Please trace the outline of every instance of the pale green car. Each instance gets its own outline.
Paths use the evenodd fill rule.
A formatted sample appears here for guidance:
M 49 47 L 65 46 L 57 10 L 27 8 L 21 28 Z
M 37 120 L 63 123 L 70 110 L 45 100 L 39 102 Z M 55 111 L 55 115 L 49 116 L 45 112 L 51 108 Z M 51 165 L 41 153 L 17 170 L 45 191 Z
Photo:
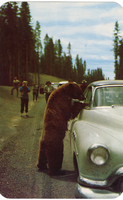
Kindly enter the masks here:
M 78 117 L 72 120 L 70 128 L 71 134 L 72 146 L 73 158 L 75 167 L 78 173 L 78 182 L 75 188 L 75 198 L 116 198 L 122 193 L 123 189 L 123 81 L 100 81 L 91 83 L 86 89 L 84 95 L 88 104 L 89 105 L 79 113 Z

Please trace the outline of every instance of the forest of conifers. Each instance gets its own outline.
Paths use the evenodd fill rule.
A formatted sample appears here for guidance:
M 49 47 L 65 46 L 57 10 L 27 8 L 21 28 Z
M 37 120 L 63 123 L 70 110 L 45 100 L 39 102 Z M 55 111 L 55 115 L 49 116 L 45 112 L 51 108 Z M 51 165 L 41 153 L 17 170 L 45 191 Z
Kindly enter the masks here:
M 17 76 L 20 81 L 26 80 L 29 81 L 29 72 L 33 73 L 42 74 L 40 73 L 55 76 L 64 79 L 68 80 L 69 78 L 78 83 L 81 83 L 83 79 L 87 79 L 88 83 L 96 80 L 101 80 L 105 78 L 103 74 L 102 69 L 98 68 L 93 70 L 86 69 L 86 62 L 76 54 L 75 64 L 73 67 L 71 51 L 71 45 L 69 41 L 68 46 L 68 52 L 62 52 L 62 45 L 60 39 L 59 39 L 54 43 L 52 38 L 49 37 L 48 34 L 45 35 L 43 49 L 41 42 L 41 35 L 40 24 L 37 20 L 35 29 L 34 29 L 31 21 L 32 15 L 31 17 L 29 5 L 27 2 L 22 2 L 20 6 L 17 2 L 10 2 L 4 4 L 0 9 L 0 72 L 1 70 L 0 77 L 0 85 L 11 85 L 14 77 Z

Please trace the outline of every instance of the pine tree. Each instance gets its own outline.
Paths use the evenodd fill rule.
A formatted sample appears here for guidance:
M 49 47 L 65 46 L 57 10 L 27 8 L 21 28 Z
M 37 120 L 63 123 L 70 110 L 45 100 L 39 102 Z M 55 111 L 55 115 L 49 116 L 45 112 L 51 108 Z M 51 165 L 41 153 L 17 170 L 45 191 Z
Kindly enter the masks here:
M 120 34 L 119 24 L 117 20 L 115 24 L 114 35 L 114 41 L 113 39 L 114 43 L 114 49 L 113 47 L 114 54 L 115 63 L 114 61 L 115 72 L 114 70 L 115 75 L 115 79 L 119 79 L 120 74 L 119 69 L 119 56 L 118 58 L 119 52 L 119 45 L 120 37 L 119 32 Z
M 18 7 L 16 2 L 10 2 L 12 3 L 7 3 L 2 6 L 0 12 L 0 21 L 1 21 L 0 25 L 0 29 L 1 35 L 0 33 L 1 47 L 1 52 L 0 52 L 2 60 L 1 60 L 3 64 L 1 64 L 5 67 L 3 67 L 4 79 L 4 84 L 11 84 L 14 76 L 18 76 L 18 65 L 17 61 L 18 51 L 18 36 L 17 38 L 18 32 L 18 17 L 17 19 L 18 13 Z M 6 59 L 7 58 L 9 59 Z
M 78 75 L 80 71 L 79 68 L 80 70 L 79 63 L 79 55 L 77 54 L 75 61 L 77 72 L 77 83 L 79 80 Z
M 60 39 L 57 39 L 59 40 L 55 42 L 55 46 L 56 56 L 55 63 L 56 61 L 55 66 L 55 74 L 59 77 L 63 76 L 62 75 L 62 47 Z
M 119 47 L 119 56 L 120 58 L 119 61 L 120 59 L 119 64 L 119 79 L 123 80 L 123 40 L 121 40 L 120 43 L 121 43 Z
M 37 59 L 37 65 L 38 79 L 38 86 L 40 83 L 40 75 L 39 77 L 40 69 L 40 64 L 41 60 L 42 48 L 41 42 L 41 38 L 40 34 L 41 36 L 40 24 L 37 20 L 36 24 L 35 33 L 35 42 L 36 40 L 35 44 L 35 48 L 37 53 L 37 57 L 38 61 Z M 36 70 L 35 68 L 35 72 L 36 74 Z M 36 64 L 35 67 L 36 69 Z M 35 81 L 36 83 L 36 80 Z
M 45 73 L 49 75 L 53 75 L 54 71 L 55 59 L 55 49 L 54 45 L 53 40 L 51 37 L 50 39 L 47 33 L 44 39 L 44 46 L 45 44 L 44 51 L 45 66 Z
M 23 74 L 22 75 L 23 80 L 28 80 L 28 74 L 29 68 L 28 70 L 29 62 L 30 46 L 32 38 L 33 38 L 32 28 L 30 24 L 31 22 L 31 17 L 29 8 L 29 4 L 26 2 L 22 2 L 20 10 L 20 20 L 21 36 L 20 34 L 21 40 L 21 62 Z
M 68 50 L 68 56 L 66 57 L 67 71 L 67 79 L 71 79 L 72 77 L 72 71 L 73 67 L 72 62 L 71 50 L 71 46 L 70 41 L 67 48 Z

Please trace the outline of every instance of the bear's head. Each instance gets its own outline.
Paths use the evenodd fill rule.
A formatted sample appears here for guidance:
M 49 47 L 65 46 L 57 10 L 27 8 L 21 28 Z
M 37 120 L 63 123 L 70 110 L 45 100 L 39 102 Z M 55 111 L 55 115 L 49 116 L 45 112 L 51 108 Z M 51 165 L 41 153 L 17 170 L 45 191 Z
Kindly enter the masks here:
M 64 88 L 68 96 L 73 99 L 79 99 L 81 101 L 85 100 L 85 98 L 81 89 L 77 84 L 71 82 L 66 84 L 65 83 Z

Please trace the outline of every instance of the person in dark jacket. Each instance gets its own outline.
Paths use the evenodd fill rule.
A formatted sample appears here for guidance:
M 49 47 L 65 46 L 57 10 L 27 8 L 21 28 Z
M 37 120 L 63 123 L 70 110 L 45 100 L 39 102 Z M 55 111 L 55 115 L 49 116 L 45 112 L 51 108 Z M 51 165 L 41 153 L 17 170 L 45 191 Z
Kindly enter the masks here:
M 26 116 L 28 116 L 28 113 L 27 115 L 28 111 L 28 100 L 29 102 L 28 92 L 30 92 L 29 86 L 28 88 L 27 85 L 27 81 L 23 81 L 22 85 L 19 89 L 19 90 L 21 93 L 21 116 L 23 116 L 24 108 L 25 107 Z

